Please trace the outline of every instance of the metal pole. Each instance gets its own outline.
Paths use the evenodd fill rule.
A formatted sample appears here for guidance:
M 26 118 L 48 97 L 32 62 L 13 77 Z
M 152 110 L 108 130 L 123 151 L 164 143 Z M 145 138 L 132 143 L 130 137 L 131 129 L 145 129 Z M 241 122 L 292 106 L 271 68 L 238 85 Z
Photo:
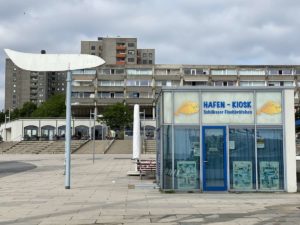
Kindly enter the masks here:
M 94 115 L 94 123 L 93 138 L 93 163 L 94 165 L 95 157 L 95 126 L 97 114 L 97 108 L 95 104 Z
M 91 140 L 92 136 L 92 128 L 91 125 L 92 127 L 91 122 L 91 117 L 92 113 L 91 115 L 91 110 L 90 108 L 90 112 L 89 125 L 89 140 Z
M 145 129 L 145 108 L 144 111 L 144 127 L 143 125 L 144 133 L 144 142 L 146 138 Z
M 71 84 L 72 80 L 72 72 L 69 70 L 67 73 L 67 78 L 66 83 L 67 81 L 66 98 L 66 128 L 65 147 L 65 155 L 66 167 L 65 172 L 66 170 L 65 177 L 65 189 L 70 189 L 70 171 L 71 157 L 70 153 L 71 139 L 71 96 L 72 88 Z

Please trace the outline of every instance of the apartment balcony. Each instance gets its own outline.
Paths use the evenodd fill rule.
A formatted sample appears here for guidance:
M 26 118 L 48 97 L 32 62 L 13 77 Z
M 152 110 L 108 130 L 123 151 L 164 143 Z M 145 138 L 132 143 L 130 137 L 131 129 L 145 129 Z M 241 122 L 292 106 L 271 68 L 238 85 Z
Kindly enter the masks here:
M 96 101 L 97 101 L 97 105 L 106 105 L 118 103 L 122 103 L 124 102 L 124 98 L 97 98 Z
M 123 60 L 126 56 L 126 53 L 120 53 L 116 54 L 116 57 L 119 58 L 123 58 Z
M 128 92 L 151 92 L 152 90 L 152 86 L 126 86 L 127 93 Z
M 151 105 L 151 107 L 154 101 L 154 99 L 152 98 L 129 98 L 129 97 L 125 99 L 126 103 L 130 105 L 138 104 L 141 105 Z
M 116 48 L 116 50 L 126 50 L 126 46 L 124 45 L 117 45 Z
M 176 75 L 172 74 L 168 75 L 160 75 L 154 74 L 154 78 L 157 80 L 180 80 L 180 75 Z
M 233 81 L 237 80 L 238 76 L 236 75 L 212 75 L 211 77 L 212 81 Z
M 84 80 L 91 81 L 95 79 L 95 75 L 86 74 L 88 75 L 86 75 L 72 74 L 72 79 L 75 80 Z
M 72 86 L 72 91 L 75 92 L 94 92 L 95 90 L 94 86 Z
M 38 84 L 36 83 L 31 83 L 30 86 L 30 88 L 38 88 Z
M 123 86 L 98 86 L 97 90 L 100 92 L 123 92 L 125 87 Z
M 72 105 L 94 105 L 94 98 L 74 98 L 72 97 L 71 101 Z
M 36 95 L 30 95 L 30 99 L 32 100 L 33 99 L 38 99 L 38 96 Z
M 118 61 L 117 60 L 116 65 L 125 65 L 127 63 L 124 61 Z
M 186 75 L 183 77 L 184 81 L 192 82 L 203 81 L 208 81 L 209 79 L 209 77 L 205 75 Z
M 108 75 L 98 74 L 98 78 L 99 82 L 101 80 L 108 80 L 112 81 L 116 80 L 117 81 L 124 80 L 126 76 L 125 74 L 114 74 Z
M 294 81 L 295 77 L 294 75 L 268 75 L 268 80 L 271 81 Z
M 239 79 L 241 80 L 239 81 L 264 81 L 266 80 L 266 76 L 264 75 L 240 75 Z

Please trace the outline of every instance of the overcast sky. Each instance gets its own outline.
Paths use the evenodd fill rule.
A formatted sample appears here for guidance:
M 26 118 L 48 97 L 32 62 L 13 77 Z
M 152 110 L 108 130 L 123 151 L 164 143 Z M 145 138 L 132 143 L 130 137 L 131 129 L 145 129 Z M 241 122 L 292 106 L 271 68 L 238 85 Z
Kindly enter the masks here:
M 4 108 L 4 85 L 5 55 L 2 48 L 10 48 L 16 50 L 28 52 L 38 52 L 42 49 L 46 49 L 48 53 L 80 53 L 80 40 L 96 40 L 98 36 L 104 36 L 138 37 L 138 48 L 156 48 L 156 63 L 161 64 L 294 64 L 300 63 L 300 21 L 299 17 L 300 7 L 300 0 L 63 0 L 0 0 L 0 109 Z

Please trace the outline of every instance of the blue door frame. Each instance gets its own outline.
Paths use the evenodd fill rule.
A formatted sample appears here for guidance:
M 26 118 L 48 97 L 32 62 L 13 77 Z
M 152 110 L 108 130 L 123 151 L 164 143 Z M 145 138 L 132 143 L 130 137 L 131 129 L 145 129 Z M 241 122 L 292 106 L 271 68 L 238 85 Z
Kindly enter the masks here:
M 226 126 L 203 126 L 202 129 L 202 141 L 203 153 L 202 157 L 203 161 L 202 160 L 203 182 L 203 191 L 226 191 L 227 189 L 227 163 L 226 138 Z M 208 129 L 222 129 L 223 131 L 223 157 L 224 163 L 223 161 L 224 169 L 223 167 L 224 175 L 224 186 L 210 187 L 207 186 L 206 181 L 206 165 L 205 161 L 207 160 L 206 158 L 206 154 L 207 150 L 205 144 L 205 130 Z

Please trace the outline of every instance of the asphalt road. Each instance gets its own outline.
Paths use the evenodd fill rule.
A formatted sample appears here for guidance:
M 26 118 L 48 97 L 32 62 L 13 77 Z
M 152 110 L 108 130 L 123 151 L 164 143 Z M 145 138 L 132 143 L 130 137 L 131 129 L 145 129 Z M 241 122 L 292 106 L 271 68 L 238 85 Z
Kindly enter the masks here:
M 0 162 L 0 178 L 3 177 L 11 175 L 22 172 L 36 168 L 36 167 L 34 164 L 22 162 L 23 161 L 6 161 L 4 162 Z

